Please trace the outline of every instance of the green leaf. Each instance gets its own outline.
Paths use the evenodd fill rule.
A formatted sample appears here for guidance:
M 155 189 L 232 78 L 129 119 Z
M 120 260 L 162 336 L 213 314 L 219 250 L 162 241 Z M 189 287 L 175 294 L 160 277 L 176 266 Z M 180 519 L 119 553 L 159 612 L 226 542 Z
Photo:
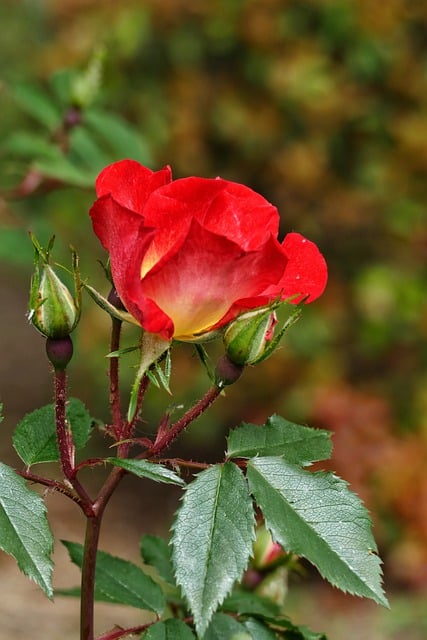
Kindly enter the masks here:
M 53 564 L 51 558 L 53 539 L 46 516 L 46 509 L 43 501 L 40 496 L 28 488 L 24 480 L 11 468 L 0 462 L 0 548 L 15 558 L 21 571 L 38 584 L 49 598 L 53 598 L 52 579 Z
M 49 141 L 45 136 L 31 132 L 21 131 L 17 131 L 11 133 L 2 144 L 2 149 L 16 156 L 21 156 L 25 158 L 33 159 L 42 156 L 50 157 L 57 154 L 57 150 L 52 142 Z
M 136 565 L 130 562 L 98 550 L 97 556 L 95 580 L 95 600 L 123 604 L 142 609 L 147 609 L 161 615 L 165 605 L 165 598 L 159 585 L 157 584 Z M 69 553 L 72 562 L 81 568 L 83 560 L 83 546 L 69 541 L 62 541 Z M 73 589 L 68 591 L 62 590 L 61 595 L 78 595 L 79 590 Z
M 14 87 L 13 92 L 13 96 L 16 101 L 23 110 L 44 126 L 51 130 L 58 126 L 61 121 L 61 115 L 48 94 L 38 87 L 30 84 L 22 84 Z
M 310 473 L 277 457 L 251 459 L 248 464 L 247 474 L 251 489 L 270 529 L 274 538 L 288 551 L 305 557 L 316 566 L 323 577 L 342 590 L 364 597 L 371 598 L 382 605 L 389 606 L 381 586 L 381 561 L 376 554 L 376 545 L 371 532 L 371 522 L 367 511 L 357 496 L 349 490 L 346 483 L 331 473 Z
M 295 625 L 287 618 L 273 618 L 275 619 L 266 620 L 265 622 L 270 624 L 275 630 L 283 629 L 283 632 L 280 632 L 280 636 L 288 640 L 327 640 L 326 634 L 314 632 L 305 626 Z M 263 640 L 262 635 L 259 640 Z
M 245 627 L 233 618 L 227 615 L 220 613 L 213 614 L 213 616 L 210 624 L 202 640 L 253 640 L 253 637 Z
M 85 113 L 85 125 L 98 135 L 102 141 L 108 145 L 114 157 L 118 158 L 122 157 L 134 159 L 144 164 L 150 164 L 151 160 L 151 155 L 147 146 L 137 130 L 131 125 L 114 114 L 109 114 L 101 110 L 89 109 Z
M 118 458 L 106 458 L 106 462 L 122 468 L 131 473 L 139 477 L 144 477 L 154 481 L 169 484 L 173 484 L 181 486 L 185 486 L 185 482 L 174 472 L 168 468 L 160 464 L 147 461 L 142 459 L 138 460 L 134 460 Z
M 94 140 L 93 135 L 83 126 L 73 128 L 69 136 L 70 146 L 69 155 L 76 160 L 77 165 L 86 167 L 93 171 L 99 172 L 104 167 L 111 162 L 111 157 L 101 148 L 96 140 Z
M 162 622 L 158 622 L 149 627 L 149 629 L 143 634 L 142 639 L 145 640 L 195 640 L 195 637 L 190 628 L 183 622 L 177 619 L 172 618 Z
M 230 432 L 227 441 L 228 445 L 227 458 L 250 458 L 256 456 L 283 456 L 290 462 L 303 465 L 316 461 L 331 458 L 332 446 L 330 438 L 330 432 L 320 429 L 315 429 L 292 423 L 277 415 L 272 415 L 267 421 L 265 425 L 244 424 Z
M 250 614 L 265 617 L 272 617 L 279 614 L 280 608 L 271 600 L 257 595 L 251 592 L 243 591 L 234 591 L 230 596 L 226 598 L 221 608 L 225 611 L 236 613 L 240 615 L 245 614 Z
M 45 176 L 58 180 L 66 184 L 82 187 L 92 187 L 96 177 L 96 171 L 90 171 L 86 168 L 80 167 L 64 155 L 58 149 L 56 154 L 52 154 L 52 157 L 37 158 L 33 167 Z
M 59 461 L 59 455 L 56 437 L 55 415 L 54 404 L 49 404 L 28 414 L 18 423 L 13 436 L 13 446 L 20 457 L 27 466 L 38 463 Z M 70 398 L 66 408 L 66 415 L 71 427 L 74 441 L 77 450 L 82 449 L 86 444 L 92 431 L 93 420 L 82 402 L 75 398 Z
M 172 562 L 172 550 L 170 545 L 164 540 L 157 536 L 146 534 L 142 536 L 140 543 L 140 549 L 142 558 L 145 564 L 155 567 L 160 577 L 170 584 L 175 586 L 175 581 Z
M 244 625 L 250 633 L 253 640 L 277 640 L 277 636 L 269 627 L 259 620 L 251 618 L 244 622 Z
M 202 637 L 215 610 L 228 594 L 236 580 L 240 579 L 251 554 L 254 535 L 254 519 L 253 506 L 244 477 L 239 468 L 232 462 L 222 465 L 216 465 L 200 473 L 186 490 L 173 527 L 173 559 L 177 584 L 181 586 L 193 614 L 197 632 Z

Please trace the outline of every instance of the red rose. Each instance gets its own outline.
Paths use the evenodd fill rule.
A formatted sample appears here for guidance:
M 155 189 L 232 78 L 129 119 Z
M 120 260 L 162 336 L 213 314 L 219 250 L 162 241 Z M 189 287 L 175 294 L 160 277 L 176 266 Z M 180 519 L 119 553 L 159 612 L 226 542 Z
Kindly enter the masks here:
M 147 332 L 158 334 L 163 339 L 191 340 L 195 336 L 223 326 L 243 311 L 263 306 L 280 297 L 284 299 L 297 295 L 291 302 L 295 303 L 308 295 L 308 303 L 322 294 L 327 280 L 327 266 L 316 245 L 296 233 L 288 234 L 281 245 L 277 239 L 279 220 L 277 209 L 258 194 L 245 186 L 218 178 L 210 179 L 191 177 L 173 181 L 169 166 L 155 173 L 132 160 L 124 160 L 105 167 L 96 180 L 97 199 L 91 209 L 94 231 L 109 253 L 113 280 L 123 304 Z

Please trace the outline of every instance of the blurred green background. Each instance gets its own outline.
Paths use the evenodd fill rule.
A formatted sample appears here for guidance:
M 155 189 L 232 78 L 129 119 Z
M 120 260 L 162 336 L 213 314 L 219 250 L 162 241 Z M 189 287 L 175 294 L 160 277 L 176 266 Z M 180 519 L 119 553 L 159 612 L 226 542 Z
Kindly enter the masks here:
M 223 431 L 243 420 L 261 422 L 274 411 L 291 420 L 333 430 L 335 451 L 330 467 L 351 483 L 370 508 L 385 567 L 386 585 L 397 605 L 389 612 L 343 598 L 315 581 L 297 584 L 289 605 L 307 623 L 330 632 L 331 638 L 416 639 L 427 637 L 427 619 L 421 602 L 427 591 L 427 223 L 427 2 L 420 0 L 305 0 L 148 0 L 117 2 L 110 0 L 3 0 L 0 6 L 0 102 L 0 288 L 0 398 L 5 404 L 6 434 L 24 413 L 51 399 L 51 389 L 41 341 L 24 318 L 33 251 L 26 234 L 29 228 L 44 242 L 55 232 L 58 261 L 69 265 L 67 247 L 71 242 L 79 251 L 83 276 L 104 292 L 106 288 L 97 260 L 105 257 L 91 231 L 87 212 L 94 197 L 93 183 L 98 171 L 111 161 L 131 156 L 156 169 L 170 163 L 176 178 L 189 175 L 218 176 L 248 184 L 276 205 L 281 213 L 282 233 L 297 229 L 319 245 L 329 265 L 330 279 L 325 296 L 308 308 L 277 355 L 249 372 L 185 438 L 183 449 L 208 461 L 223 450 Z M 72 394 L 81 396 L 93 412 L 107 418 L 104 406 L 107 397 L 104 354 L 108 351 L 108 319 L 87 299 L 76 339 L 77 356 L 72 367 Z M 197 369 L 191 348 L 181 347 L 174 354 L 173 402 L 189 404 L 207 386 L 206 376 Z M 149 396 L 146 429 L 169 400 L 156 391 Z M 125 378 L 132 380 L 132 356 L 123 364 Z M 14 459 L 5 434 L 0 450 Z

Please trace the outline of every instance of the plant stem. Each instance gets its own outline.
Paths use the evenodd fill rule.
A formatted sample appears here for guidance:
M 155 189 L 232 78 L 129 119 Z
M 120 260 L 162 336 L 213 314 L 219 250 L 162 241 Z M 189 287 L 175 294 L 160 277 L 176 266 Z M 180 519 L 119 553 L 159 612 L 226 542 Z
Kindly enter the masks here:
M 110 357 L 109 379 L 110 377 L 110 404 L 114 433 L 118 441 L 122 436 L 122 421 L 120 403 L 119 380 L 119 357 Z M 122 322 L 116 318 L 112 318 L 112 326 L 110 346 L 111 353 L 119 350 L 121 331 Z
M 87 516 L 93 515 L 93 507 L 91 499 L 77 478 L 74 463 L 74 458 L 75 448 L 71 431 L 68 427 L 66 413 L 67 387 L 67 377 L 65 369 L 54 369 L 55 389 L 55 416 L 57 440 L 62 470 L 65 477 L 69 482 L 79 498 L 81 507 Z
M 96 560 L 102 516 L 102 509 L 99 514 L 95 516 L 87 518 L 81 581 L 81 595 L 80 640 L 94 640 L 94 601 Z
M 152 447 L 139 457 L 149 458 L 157 456 L 169 448 L 174 441 L 187 426 L 208 409 L 221 393 L 222 389 L 218 386 L 214 385 L 206 392 L 204 396 L 165 432 L 161 434 Z

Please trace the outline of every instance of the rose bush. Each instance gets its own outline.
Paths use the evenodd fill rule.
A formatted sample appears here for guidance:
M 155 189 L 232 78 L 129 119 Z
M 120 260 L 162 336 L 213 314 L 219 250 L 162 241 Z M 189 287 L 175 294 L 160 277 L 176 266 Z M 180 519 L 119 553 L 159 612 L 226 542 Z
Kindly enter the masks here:
M 109 253 L 113 280 L 118 293 L 126 308 L 147 332 L 158 334 L 162 339 L 192 340 L 196 336 L 224 326 L 244 311 L 263 306 L 280 297 L 296 303 L 308 295 L 307 302 L 315 300 L 324 290 L 327 278 L 326 262 L 316 246 L 298 233 L 288 233 L 281 244 L 278 240 L 279 214 L 275 207 L 248 187 L 219 178 L 213 179 L 194 177 L 172 180 L 170 167 L 155 172 L 132 160 L 124 160 L 105 167 L 96 180 L 97 199 L 90 211 L 95 233 Z

